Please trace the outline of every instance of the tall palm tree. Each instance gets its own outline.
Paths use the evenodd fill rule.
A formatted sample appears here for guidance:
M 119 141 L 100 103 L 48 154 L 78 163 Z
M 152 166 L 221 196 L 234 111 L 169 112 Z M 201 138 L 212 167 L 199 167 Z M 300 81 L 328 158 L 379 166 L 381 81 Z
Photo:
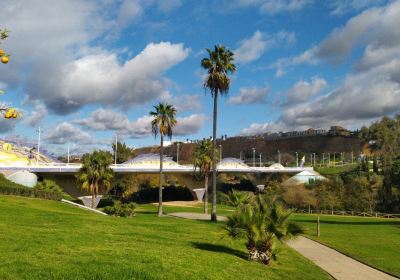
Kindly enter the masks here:
M 159 103 L 158 105 L 154 106 L 154 110 L 149 113 L 153 118 L 151 122 L 152 127 L 152 131 L 156 139 L 159 134 L 160 136 L 160 165 L 159 188 L 159 195 L 158 216 L 162 216 L 163 213 L 162 208 L 162 196 L 163 174 L 163 157 L 164 149 L 163 144 L 164 136 L 166 136 L 170 139 L 172 138 L 173 128 L 176 125 L 177 121 L 175 117 L 176 115 L 176 110 L 173 106 L 166 103 Z
M 225 228 L 229 236 L 235 239 L 245 239 L 247 248 L 249 253 L 249 259 L 255 261 L 268 265 L 272 260 L 276 259 L 277 252 L 276 247 L 276 242 L 290 239 L 299 234 L 303 233 L 303 229 L 296 224 L 290 221 L 289 218 L 292 212 L 284 208 L 278 203 L 259 195 L 255 201 L 250 204 L 246 204 L 239 206 L 237 210 L 233 215 L 229 217 Z
M 109 152 L 98 150 L 100 151 L 96 150 L 90 154 L 84 154 L 82 158 L 82 167 L 76 175 L 76 177 L 81 184 L 82 182 L 82 189 L 83 189 L 91 193 L 92 197 L 92 208 L 95 208 L 95 202 L 99 191 L 105 191 L 109 189 L 111 185 L 111 180 L 114 175 L 113 170 L 109 167 L 113 162 L 111 154 Z
M 214 100 L 213 115 L 213 144 L 212 167 L 213 176 L 212 185 L 212 206 L 211 221 L 217 221 L 216 204 L 216 180 L 217 176 L 216 169 L 216 151 L 217 145 L 216 141 L 217 125 L 218 95 L 224 95 L 228 94 L 230 83 L 229 73 L 233 73 L 236 71 L 236 67 L 234 63 L 234 54 L 228 49 L 221 45 L 215 45 L 214 50 L 207 49 L 208 57 L 201 59 L 201 66 L 206 69 L 208 74 L 204 82 L 204 88 L 209 89 Z
M 200 171 L 200 172 L 204 177 L 204 184 L 205 192 L 204 201 L 205 199 L 204 206 L 204 213 L 208 214 L 208 182 L 209 174 L 211 170 L 212 162 L 212 142 L 209 140 L 202 140 L 196 148 L 194 154 L 194 163 L 195 171 L 198 167 Z

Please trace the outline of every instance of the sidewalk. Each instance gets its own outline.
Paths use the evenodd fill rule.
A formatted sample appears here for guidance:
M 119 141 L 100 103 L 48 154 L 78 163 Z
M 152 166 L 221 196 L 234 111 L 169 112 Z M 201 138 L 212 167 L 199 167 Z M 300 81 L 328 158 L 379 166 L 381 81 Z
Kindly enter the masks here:
M 300 236 L 286 243 L 291 247 L 326 271 L 336 279 L 351 280 L 382 280 L 390 280 L 399 279 L 363 264 L 332 249 L 319 243 L 304 237 Z

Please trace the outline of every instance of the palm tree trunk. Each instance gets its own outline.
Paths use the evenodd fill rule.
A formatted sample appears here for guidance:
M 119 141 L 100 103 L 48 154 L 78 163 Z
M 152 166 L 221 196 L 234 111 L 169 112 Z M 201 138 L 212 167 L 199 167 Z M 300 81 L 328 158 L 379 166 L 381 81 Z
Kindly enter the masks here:
M 204 213 L 207 214 L 208 212 L 208 171 L 205 175 L 205 184 L 204 188 L 205 186 L 204 202 Z
M 94 185 L 92 182 L 90 186 L 92 197 L 91 208 L 94 208 L 95 198 L 95 192 Z
M 163 176 L 163 148 L 164 150 L 163 143 L 163 135 L 161 134 L 160 153 L 160 167 L 159 186 L 159 199 L 158 212 L 158 216 L 162 216 L 163 212 L 162 207 L 162 194 Z
M 216 140 L 217 124 L 218 96 L 218 91 L 217 89 L 214 93 L 214 101 L 213 122 L 213 143 L 212 164 L 213 171 L 212 184 L 212 206 L 211 221 L 217 221 L 216 197 L 217 170 L 216 169 L 216 145 L 217 147 Z

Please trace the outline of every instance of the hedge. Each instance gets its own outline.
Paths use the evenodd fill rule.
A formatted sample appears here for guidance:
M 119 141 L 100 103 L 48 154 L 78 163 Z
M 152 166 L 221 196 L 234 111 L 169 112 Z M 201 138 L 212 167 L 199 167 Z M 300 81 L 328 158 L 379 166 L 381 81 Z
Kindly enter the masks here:
M 57 192 L 53 192 L 38 190 L 31 188 L 20 186 L 16 187 L 2 186 L 0 184 L 0 194 L 9 195 L 14 195 L 28 197 L 40 198 L 44 199 L 53 200 L 58 200 L 58 201 L 62 199 L 62 194 Z

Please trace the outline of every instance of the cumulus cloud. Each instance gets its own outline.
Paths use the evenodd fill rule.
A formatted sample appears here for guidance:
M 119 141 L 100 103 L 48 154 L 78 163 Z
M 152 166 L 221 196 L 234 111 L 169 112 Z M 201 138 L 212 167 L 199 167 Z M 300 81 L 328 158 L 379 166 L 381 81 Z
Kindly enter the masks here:
M 129 120 L 126 115 L 108 110 L 100 109 L 91 113 L 91 114 L 88 118 L 74 121 L 74 124 L 97 131 L 104 131 L 111 130 L 116 132 L 121 135 L 124 135 L 131 138 L 141 138 L 149 136 L 152 134 L 151 127 L 152 116 L 143 116 L 133 121 Z M 177 118 L 177 124 L 174 130 L 174 135 L 187 135 L 195 133 L 201 128 L 202 128 L 207 118 L 204 114 L 193 114 L 189 116 L 181 118 Z
M 121 60 L 120 53 L 106 50 L 102 47 L 102 42 L 111 36 L 117 37 L 122 28 L 133 18 L 139 17 L 144 9 L 157 5 L 161 10 L 166 4 L 159 1 L 100 1 L 62 0 L 58 1 L 42 0 L 41 5 L 20 0 L 4 0 L 2 4 L 2 24 L 13 31 L 3 46 L 13 55 L 7 71 L 1 78 L 10 87 L 23 85 L 30 101 L 41 100 L 49 110 L 57 114 L 66 114 L 75 111 L 88 104 L 99 104 L 113 106 L 130 106 L 144 103 L 151 99 L 163 96 L 167 91 L 168 83 L 163 73 L 187 57 L 189 50 L 182 45 L 168 42 L 150 43 L 137 55 L 125 61 Z M 23 82 L 20 73 L 25 73 Z
M 43 119 L 47 116 L 48 112 L 48 111 L 45 106 L 41 103 L 39 102 L 35 102 L 33 110 L 30 113 L 30 114 L 25 117 L 24 118 L 24 122 L 29 125 L 34 127 L 41 123 Z
M 196 110 L 202 110 L 201 95 L 197 94 L 193 95 L 184 95 L 174 96 L 170 94 L 166 94 L 164 97 L 160 98 L 161 100 L 173 105 L 178 112 L 182 112 Z
M 374 5 L 379 5 L 387 2 L 387 0 L 335 0 L 330 3 L 330 5 L 332 9 L 331 14 L 334 15 L 341 15 L 354 11 L 358 11 L 371 6 Z
M 267 49 L 280 45 L 285 45 L 292 44 L 296 40 L 294 33 L 290 33 L 285 31 L 281 31 L 271 36 L 269 36 L 257 30 L 251 38 L 246 38 L 239 43 L 239 47 L 234 51 L 235 57 L 235 61 L 239 63 L 249 63 L 260 58 L 264 53 Z
M 313 3 L 313 0 L 235 0 L 231 5 L 238 7 L 249 7 L 253 6 L 259 8 L 260 12 L 272 15 L 285 12 L 292 12 L 300 10 Z
M 238 95 L 232 96 L 226 101 L 230 104 L 234 105 L 251 104 L 255 104 L 266 103 L 266 99 L 268 95 L 270 90 L 269 87 L 257 88 L 259 87 L 251 87 L 247 88 L 243 87 L 244 88 L 240 88 Z
M 96 140 L 94 136 L 74 126 L 68 122 L 62 122 L 51 129 L 46 133 L 44 138 L 47 143 L 52 144 L 64 144 L 70 142 L 76 142 L 82 144 L 97 144 L 101 142 L 101 140 Z
M 269 122 L 265 123 L 252 123 L 248 128 L 242 129 L 240 134 L 243 135 L 258 135 L 266 133 L 272 133 L 280 131 L 284 131 L 287 128 L 286 125 L 280 122 Z
M 285 105 L 290 105 L 295 103 L 307 101 L 308 100 L 312 97 L 319 93 L 327 84 L 327 82 L 323 79 L 317 77 L 313 77 L 310 82 L 303 80 L 299 81 L 290 89 L 286 92 L 286 100 Z

